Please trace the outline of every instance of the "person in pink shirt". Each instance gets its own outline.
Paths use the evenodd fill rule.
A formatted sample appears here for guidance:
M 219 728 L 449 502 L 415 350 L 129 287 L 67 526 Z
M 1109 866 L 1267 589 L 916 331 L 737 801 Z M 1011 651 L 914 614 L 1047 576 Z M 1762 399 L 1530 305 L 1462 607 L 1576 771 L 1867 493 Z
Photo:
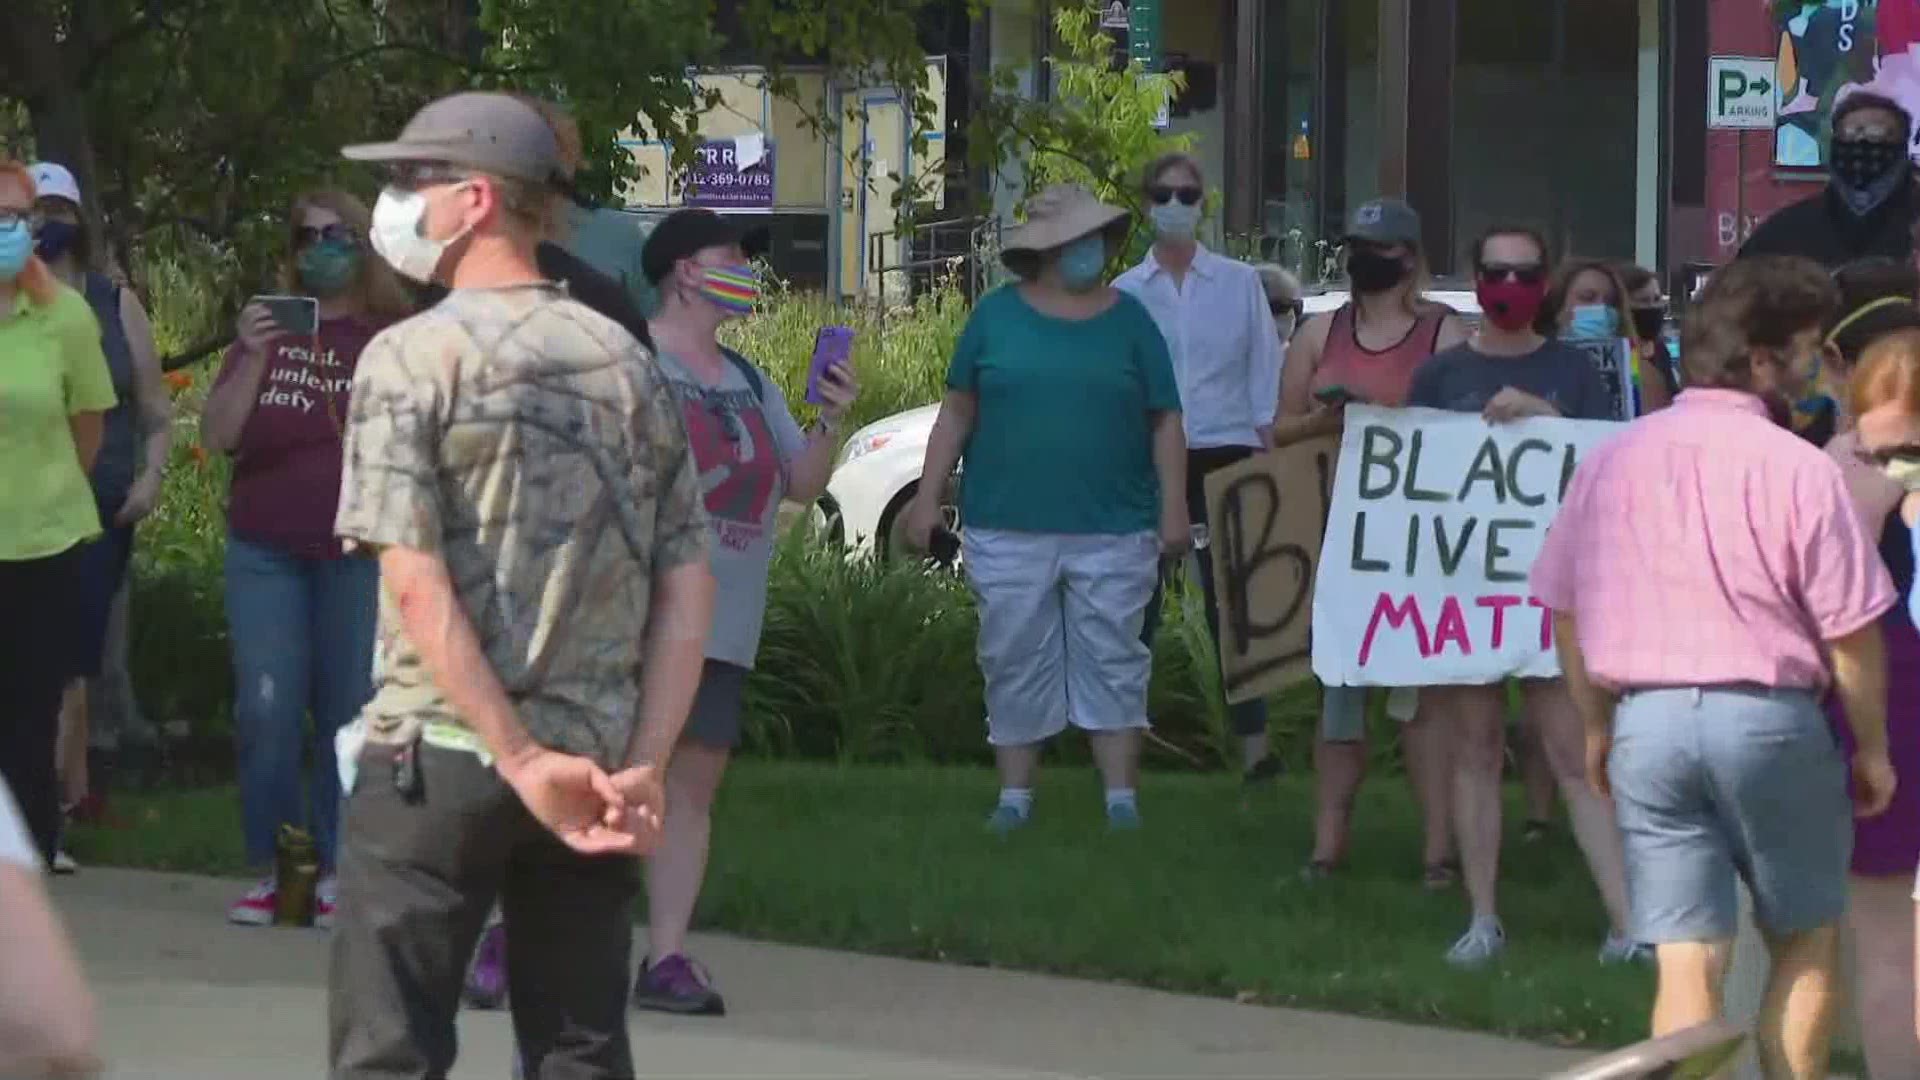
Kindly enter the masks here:
M 1811 378 L 1838 291 L 1820 266 L 1792 257 L 1755 257 L 1718 270 L 1687 318 L 1682 354 L 1688 388 L 1669 409 L 1639 420 L 1580 463 L 1530 574 L 1533 594 L 1551 612 L 1561 665 L 1586 727 L 1588 780 L 1613 800 L 1624 843 L 1633 936 L 1656 946 L 1660 979 L 1651 1022 L 1656 1037 L 1718 1018 L 1738 913 L 1736 878 L 1745 882 L 1774 962 L 1755 1038 L 1768 1077 L 1824 1076 L 1838 982 L 1838 923 L 1846 909 L 1849 853 L 1853 837 L 1847 766 L 1820 705 L 1829 686 L 1844 701 L 1855 744 L 1851 776 L 1859 815 L 1884 812 L 1895 788 L 1885 731 L 1886 682 L 1879 618 L 1897 601 L 1892 582 L 1855 509 L 1839 468 L 1826 454 L 1770 420 L 1766 399 L 1792 396 Z

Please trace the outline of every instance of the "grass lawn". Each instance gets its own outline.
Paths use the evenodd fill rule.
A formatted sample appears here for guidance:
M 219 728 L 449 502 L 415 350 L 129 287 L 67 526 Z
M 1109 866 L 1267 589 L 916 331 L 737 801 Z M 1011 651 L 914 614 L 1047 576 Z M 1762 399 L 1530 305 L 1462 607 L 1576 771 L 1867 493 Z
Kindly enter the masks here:
M 1584 866 L 1565 832 L 1530 847 L 1513 838 L 1504 867 L 1503 910 L 1512 943 L 1503 966 L 1476 975 L 1451 971 L 1440 956 L 1467 921 L 1462 892 L 1430 896 L 1418 889 L 1418 831 L 1403 781 L 1383 776 L 1363 792 L 1351 865 L 1342 877 L 1309 885 L 1298 876 L 1311 839 L 1311 779 L 1292 777 L 1244 802 L 1236 779 L 1218 775 L 1151 775 L 1142 784 L 1146 829 L 1135 835 L 1106 835 L 1093 773 L 1060 767 L 1043 776 L 1032 827 L 1002 843 L 981 828 L 996 787 L 990 771 L 972 769 L 844 767 L 748 761 L 735 766 L 718 803 L 713 864 L 700 912 L 701 926 L 758 938 L 951 962 L 1049 971 L 1221 996 L 1479 1029 L 1570 1045 L 1612 1047 L 1642 1037 L 1653 982 L 1649 970 L 1601 968 L 1594 958 L 1606 926 Z M 124 829 L 76 829 L 71 848 L 82 862 L 219 874 L 242 872 L 236 798 L 230 789 L 115 797 Z

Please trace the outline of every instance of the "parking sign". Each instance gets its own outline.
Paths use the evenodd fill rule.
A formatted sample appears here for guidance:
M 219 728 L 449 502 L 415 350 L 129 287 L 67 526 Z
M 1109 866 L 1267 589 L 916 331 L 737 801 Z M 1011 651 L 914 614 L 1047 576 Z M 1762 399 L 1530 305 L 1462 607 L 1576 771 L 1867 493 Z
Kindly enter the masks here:
M 1709 58 L 1708 98 L 1708 125 L 1709 129 L 1756 130 L 1772 130 L 1775 126 L 1777 91 L 1774 58 L 1716 56 Z

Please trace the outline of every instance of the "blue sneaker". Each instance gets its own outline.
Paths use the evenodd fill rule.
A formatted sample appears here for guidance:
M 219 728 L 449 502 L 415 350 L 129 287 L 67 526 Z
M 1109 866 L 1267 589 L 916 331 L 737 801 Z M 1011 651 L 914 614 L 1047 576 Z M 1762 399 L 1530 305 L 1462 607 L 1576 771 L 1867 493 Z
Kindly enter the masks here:
M 1029 813 L 1009 805 L 1001 804 L 996 807 L 987 820 L 987 826 L 990 831 L 1003 837 L 1029 824 Z
M 1109 830 L 1117 832 L 1139 830 L 1142 826 L 1143 822 L 1136 804 L 1120 803 L 1107 806 L 1107 817 Z

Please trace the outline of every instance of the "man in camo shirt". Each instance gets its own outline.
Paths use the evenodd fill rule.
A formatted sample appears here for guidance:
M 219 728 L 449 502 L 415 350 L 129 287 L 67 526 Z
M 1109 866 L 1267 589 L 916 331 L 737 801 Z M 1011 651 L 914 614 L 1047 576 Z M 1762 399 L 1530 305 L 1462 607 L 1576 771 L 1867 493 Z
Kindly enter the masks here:
M 454 1065 L 454 1020 L 466 962 L 496 897 L 512 925 L 511 998 L 526 1076 L 633 1077 L 624 1017 L 637 861 L 657 835 L 665 804 L 660 781 L 696 690 L 713 601 L 700 489 L 676 406 L 646 351 L 630 334 L 541 277 L 535 258 L 559 165 L 554 135 L 536 111 L 506 95 L 464 92 L 428 105 L 394 142 L 346 148 L 348 158 L 386 163 L 391 173 L 373 216 L 372 245 L 405 276 L 452 287 L 444 302 L 381 333 L 366 349 L 353 386 L 337 532 L 352 547 L 378 553 L 383 581 L 374 695 L 348 738 L 365 746 L 342 757 L 349 767 L 330 996 L 331 1066 L 334 1080 L 444 1077 Z

